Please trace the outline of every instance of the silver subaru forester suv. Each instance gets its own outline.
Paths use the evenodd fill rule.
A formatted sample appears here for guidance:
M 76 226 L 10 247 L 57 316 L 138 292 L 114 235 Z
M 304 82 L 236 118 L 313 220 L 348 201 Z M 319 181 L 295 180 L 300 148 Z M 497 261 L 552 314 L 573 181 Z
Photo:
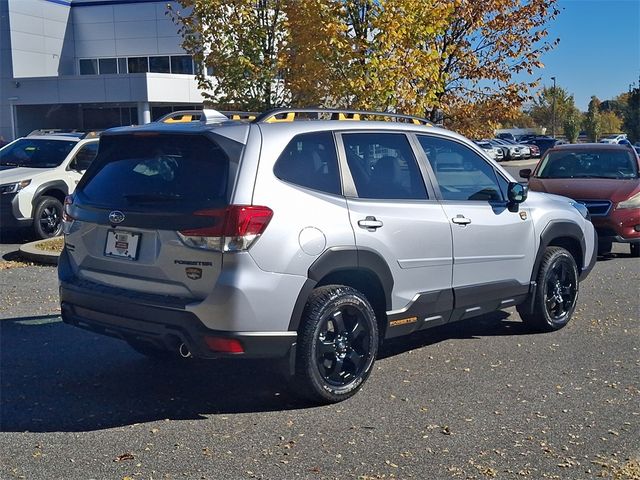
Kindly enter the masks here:
M 567 324 L 576 306 L 579 285 L 595 264 L 596 237 L 585 207 L 563 197 L 530 192 L 466 138 L 416 118 L 386 113 L 298 109 L 270 111 L 248 122 L 230 120 L 218 112 L 203 112 L 202 121 L 117 128 L 102 134 L 98 155 L 65 205 L 65 246 L 59 262 L 61 309 L 64 322 L 127 341 L 135 350 L 152 357 L 236 358 L 285 358 L 298 390 L 318 402 L 337 402 L 355 394 L 370 374 L 380 341 L 515 305 L 523 321 L 536 330 L 555 330 Z

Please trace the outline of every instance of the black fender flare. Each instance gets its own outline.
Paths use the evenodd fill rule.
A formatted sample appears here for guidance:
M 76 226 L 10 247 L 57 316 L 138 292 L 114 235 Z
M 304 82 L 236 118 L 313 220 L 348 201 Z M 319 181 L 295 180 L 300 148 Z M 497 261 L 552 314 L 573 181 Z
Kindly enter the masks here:
M 531 281 L 535 281 L 545 250 L 556 238 L 571 238 L 577 241 L 580 245 L 582 257 L 578 266 L 579 273 L 584 267 L 584 262 L 586 251 L 586 245 L 584 237 L 584 233 L 580 226 L 573 222 L 565 220 L 552 220 L 547 225 L 541 234 L 540 239 L 540 244 L 536 256 L 532 272 Z
M 289 331 L 297 331 L 303 311 L 309 296 L 320 280 L 330 274 L 341 270 L 358 269 L 367 270 L 378 278 L 383 288 L 387 307 L 391 306 L 391 296 L 394 283 L 390 268 L 385 260 L 376 252 L 370 249 L 350 246 L 333 247 L 326 250 L 315 260 L 308 270 L 307 278 L 300 291 L 296 300 L 289 324 Z
M 34 209 L 42 196 L 46 195 L 47 192 L 51 190 L 58 190 L 62 192 L 65 196 L 69 194 L 69 187 L 64 181 L 60 180 L 53 180 L 42 184 L 37 188 L 32 200 L 32 206 Z

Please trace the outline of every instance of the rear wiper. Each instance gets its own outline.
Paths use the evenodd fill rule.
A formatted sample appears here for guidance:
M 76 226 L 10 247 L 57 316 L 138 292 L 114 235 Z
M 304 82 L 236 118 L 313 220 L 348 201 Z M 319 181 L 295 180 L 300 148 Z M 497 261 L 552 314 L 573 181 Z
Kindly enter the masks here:
M 131 203 L 147 203 L 166 202 L 170 202 L 181 199 L 183 196 L 176 194 L 131 194 L 123 195 L 124 198 Z

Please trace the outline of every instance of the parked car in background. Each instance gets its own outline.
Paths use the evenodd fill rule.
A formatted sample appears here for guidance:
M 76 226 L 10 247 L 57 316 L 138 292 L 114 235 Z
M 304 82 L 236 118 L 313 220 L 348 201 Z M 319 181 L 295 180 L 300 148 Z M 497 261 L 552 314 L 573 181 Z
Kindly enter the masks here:
M 496 138 L 500 139 L 507 140 L 514 142 L 516 142 L 516 139 L 513 134 L 508 132 L 503 132 L 505 133 L 498 133 L 496 136 Z
M 62 230 L 63 203 L 65 196 L 73 192 L 82 175 L 97 153 L 98 141 L 96 134 L 58 132 L 45 134 L 37 131 L 26 137 L 18 139 L 0 149 L 0 224 L 3 229 L 13 228 L 30 227 L 38 238 L 47 238 L 59 235 Z
M 504 160 L 504 152 L 501 147 L 493 146 L 490 142 L 486 141 L 475 141 L 473 142 L 485 151 L 490 158 L 494 160 L 499 162 Z
M 613 134 L 615 135 L 610 135 L 602 138 L 599 142 L 600 143 L 616 144 L 620 143 L 625 140 L 627 140 L 627 134 Z
M 529 190 L 553 193 L 569 197 L 586 205 L 599 237 L 599 254 L 606 254 L 612 249 L 612 242 L 629 243 L 632 256 L 640 257 L 640 163 L 638 155 L 633 148 L 623 145 L 594 143 L 562 145 L 549 150 L 532 173 L 530 169 L 520 170 L 520 176 L 529 179 Z
M 490 141 L 492 142 L 490 143 L 500 145 L 507 148 L 507 153 L 506 160 L 516 160 L 523 159 L 524 155 L 523 148 L 519 145 L 515 145 L 510 143 L 505 140 L 495 138 Z
M 539 149 L 539 155 L 540 157 L 544 156 L 547 150 L 557 145 L 563 144 L 564 142 L 560 140 L 551 137 L 541 136 L 538 136 L 522 140 L 521 139 L 521 143 L 528 145 L 536 145 Z
M 522 143 L 505 139 L 501 139 L 501 141 L 515 146 L 520 147 L 521 154 L 524 159 L 527 159 L 532 157 L 530 146 Z

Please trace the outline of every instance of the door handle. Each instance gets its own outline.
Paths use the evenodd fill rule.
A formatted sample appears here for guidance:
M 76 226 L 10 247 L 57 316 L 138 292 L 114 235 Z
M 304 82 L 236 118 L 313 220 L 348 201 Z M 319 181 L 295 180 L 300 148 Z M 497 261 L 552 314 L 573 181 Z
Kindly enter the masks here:
M 358 221 L 358 225 L 362 228 L 364 228 L 370 231 L 374 231 L 378 228 L 379 228 L 383 226 L 383 222 L 378 220 L 373 216 L 367 216 L 364 220 L 360 220 Z
M 458 214 L 456 217 L 452 218 L 452 222 L 456 224 L 465 226 L 471 223 L 471 219 L 466 218 L 463 214 Z

